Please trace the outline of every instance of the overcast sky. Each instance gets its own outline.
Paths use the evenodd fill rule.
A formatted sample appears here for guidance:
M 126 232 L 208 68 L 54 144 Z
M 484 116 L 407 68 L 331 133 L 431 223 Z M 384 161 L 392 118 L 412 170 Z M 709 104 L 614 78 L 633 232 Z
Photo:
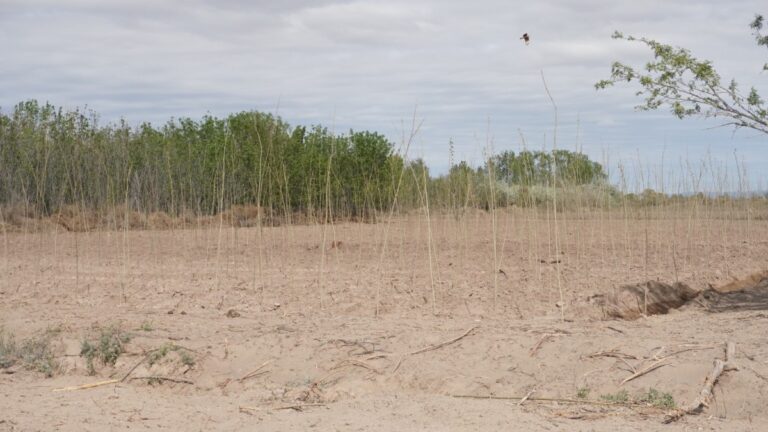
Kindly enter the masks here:
M 628 85 L 597 93 L 592 84 L 608 75 L 614 59 L 640 66 L 651 57 L 640 45 L 610 39 L 614 29 L 691 49 L 696 56 L 712 60 L 725 79 L 734 77 L 745 86 L 754 85 L 768 98 L 768 73 L 760 71 L 768 51 L 756 45 L 748 25 L 756 13 L 768 14 L 765 1 L 663 1 L 625 2 L 602 0 L 519 1 L 483 0 L 468 1 L 428 0 L 389 1 L 227 0 L 0 0 L 0 109 L 7 113 L 18 101 L 33 98 L 70 108 L 88 106 L 108 122 L 124 118 L 134 125 L 144 121 L 162 123 L 172 117 L 218 115 L 252 109 L 277 113 L 292 125 L 321 124 L 342 133 L 351 129 L 380 131 L 398 145 L 414 114 L 424 124 L 411 149 L 411 157 L 423 157 L 435 172 L 445 172 L 449 162 L 448 142 L 454 140 L 457 158 L 480 164 L 488 141 L 495 151 L 521 149 L 521 132 L 530 148 L 552 147 L 553 111 L 541 81 L 542 70 L 559 110 L 558 147 L 575 149 L 577 144 L 591 157 L 614 168 L 620 160 L 631 170 L 660 166 L 663 152 L 666 170 L 679 169 L 681 158 L 695 165 L 706 159 L 730 165 L 729 176 L 736 178 L 734 152 L 746 162 L 752 183 L 764 188 L 768 177 L 768 136 L 746 130 L 712 129 L 716 121 L 674 119 L 666 110 L 650 113 L 634 111 L 639 102 Z M 518 40 L 524 31 L 532 35 L 530 46 Z

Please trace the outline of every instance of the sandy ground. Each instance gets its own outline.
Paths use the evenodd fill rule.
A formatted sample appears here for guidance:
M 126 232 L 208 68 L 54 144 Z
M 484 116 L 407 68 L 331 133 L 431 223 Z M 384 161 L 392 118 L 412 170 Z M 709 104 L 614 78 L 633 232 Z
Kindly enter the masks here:
M 768 310 L 710 313 L 694 307 L 633 321 L 607 321 L 593 296 L 610 293 L 622 284 L 652 280 L 684 282 L 700 290 L 768 269 L 768 222 L 682 215 L 650 220 L 623 220 L 620 215 L 603 213 L 567 215 L 557 221 L 520 212 L 499 212 L 494 255 L 491 218 L 485 213 L 436 218 L 429 224 L 417 215 L 391 223 L 237 229 L 225 226 L 196 230 L 69 233 L 62 231 L 6 234 L 0 245 L 0 325 L 20 341 L 50 331 L 60 368 L 52 378 L 17 367 L 0 374 L 0 430 L 243 430 L 479 430 L 768 430 L 768 343 Z M 715 387 L 715 398 L 704 412 L 664 426 L 661 422 L 669 411 L 651 406 L 601 406 L 602 396 L 626 390 L 632 398 L 651 389 L 670 393 L 681 406 L 697 396 L 715 358 L 722 358 L 725 341 L 736 342 L 738 371 L 727 371 Z M 80 354 L 81 342 L 109 326 L 116 326 L 132 336 L 114 367 L 98 364 L 93 377 Z M 53 392 L 57 389 L 126 377 L 123 381 L 90 389 Z M 146 356 L 168 344 L 178 349 L 150 366 Z M 520 405 L 521 397 L 575 399 L 579 395 L 596 404 L 529 400 Z M 664 365 L 624 384 L 622 380 L 664 358 Z M 508 397 L 512 399 L 467 399 L 458 395 Z M 150 375 L 186 381 L 148 382 Z M 194 358 L 194 365 L 182 365 L 181 351 Z M 622 354 L 623 359 L 595 354 L 609 351 Z

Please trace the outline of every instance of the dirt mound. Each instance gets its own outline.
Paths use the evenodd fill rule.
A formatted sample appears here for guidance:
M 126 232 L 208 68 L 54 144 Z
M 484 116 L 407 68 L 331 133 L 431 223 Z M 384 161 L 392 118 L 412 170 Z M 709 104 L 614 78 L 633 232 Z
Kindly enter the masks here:
M 655 281 L 649 281 L 639 284 L 622 286 L 613 294 L 605 297 L 602 302 L 603 312 L 606 317 L 633 320 L 646 315 L 666 314 L 671 310 L 679 308 L 697 296 L 697 291 L 680 282 L 671 285 Z

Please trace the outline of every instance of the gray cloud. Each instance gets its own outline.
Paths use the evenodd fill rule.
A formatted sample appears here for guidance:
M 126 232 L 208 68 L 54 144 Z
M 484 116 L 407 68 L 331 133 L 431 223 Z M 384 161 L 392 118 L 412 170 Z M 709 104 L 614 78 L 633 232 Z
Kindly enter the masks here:
M 479 162 L 488 132 L 497 150 L 520 148 L 522 131 L 531 146 L 552 146 L 552 111 L 541 80 L 542 70 L 559 108 L 559 145 L 573 149 L 577 144 L 598 161 L 609 151 L 611 160 L 658 160 L 665 143 L 668 158 L 715 156 L 731 162 L 736 147 L 757 178 L 768 170 L 768 139 L 745 132 L 709 130 L 715 123 L 703 121 L 679 121 L 664 113 L 637 113 L 631 108 L 638 102 L 630 88 L 618 87 L 608 92 L 594 92 L 593 83 L 608 74 L 611 61 L 619 59 L 640 65 L 650 57 L 643 47 L 609 39 L 614 29 L 691 48 L 696 55 L 713 60 L 721 72 L 766 91 L 766 75 L 759 73 L 768 53 L 755 46 L 747 25 L 755 12 L 768 13 L 761 1 L 731 1 L 726 9 L 721 2 L 684 0 L 673 2 L 654 0 L 632 4 L 602 0 L 562 0 L 554 2 L 465 1 L 293 1 L 69 0 L 5 0 L 0 3 L 0 43 L 5 48 L 0 69 L 0 105 L 5 111 L 22 99 L 35 98 L 70 107 L 88 105 L 108 121 L 124 117 L 130 122 L 162 122 L 171 117 L 220 114 L 249 109 L 276 111 L 292 124 L 322 123 L 342 131 L 349 128 L 378 130 L 398 141 L 415 108 L 424 122 L 418 151 L 438 172 L 446 168 L 448 140 L 453 139 L 459 156 Z M 528 31 L 534 40 L 527 47 L 517 38 Z

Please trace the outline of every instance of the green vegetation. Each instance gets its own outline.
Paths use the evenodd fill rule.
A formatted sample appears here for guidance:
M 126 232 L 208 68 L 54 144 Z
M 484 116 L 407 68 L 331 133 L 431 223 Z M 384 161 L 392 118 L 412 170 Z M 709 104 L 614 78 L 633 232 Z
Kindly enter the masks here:
M 229 209 L 254 207 L 265 221 L 290 222 L 296 215 L 313 220 L 373 218 L 393 207 L 404 211 L 424 206 L 426 190 L 432 208 L 489 208 L 491 196 L 495 196 L 495 207 L 507 205 L 537 205 L 551 198 L 531 192 L 537 187 L 565 187 L 612 189 L 605 184 L 606 176 L 601 166 L 579 153 L 562 150 L 552 152 L 530 151 L 502 153 L 490 158 L 484 166 L 472 167 L 465 162 L 453 163 L 447 176 L 432 177 L 422 159 L 406 160 L 383 135 L 365 131 L 336 135 L 321 126 L 291 127 L 278 117 L 258 112 L 242 112 L 222 118 L 207 116 L 199 121 L 186 118 L 172 120 L 158 128 L 146 123 L 134 128 L 124 122 L 101 126 L 95 113 L 63 109 L 31 100 L 17 104 L 10 114 L 0 113 L 0 207 L 23 209 L 24 216 L 77 216 L 84 212 L 112 212 L 118 220 L 130 210 L 143 213 L 164 212 L 172 216 L 218 214 Z M 493 173 L 496 181 L 489 183 L 488 174 Z
M 166 343 L 159 348 L 151 352 L 147 358 L 147 363 L 151 366 L 167 356 L 170 352 L 175 352 L 177 353 L 182 364 L 186 366 L 191 367 L 195 365 L 195 359 L 186 348 L 170 343 Z
M 57 332 L 56 330 L 48 330 L 19 344 L 17 344 L 13 335 L 6 332 L 0 327 L 0 369 L 5 368 L 9 368 L 17 364 L 20 364 L 27 369 L 43 373 L 47 377 L 52 377 L 58 368 L 58 363 L 56 360 L 51 346 L 53 338 Z
M 631 397 L 629 393 L 625 390 L 621 390 L 614 394 L 604 394 L 600 396 L 600 399 L 607 402 L 619 404 L 624 404 L 628 403 L 641 404 L 663 409 L 673 409 L 677 407 L 673 397 L 670 393 L 663 393 L 654 388 L 650 388 L 647 392 L 641 394 L 636 397 Z M 583 396 L 577 396 L 581 398 Z
M 613 394 L 604 394 L 600 396 L 600 400 L 601 399 L 607 402 L 615 403 L 619 404 L 620 403 L 626 403 L 630 402 L 630 397 L 629 393 L 625 390 L 621 390 Z
M 653 51 L 654 59 L 646 64 L 643 71 L 616 61 L 612 66 L 611 77 L 596 84 L 596 89 L 602 89 L 620 82 L 637 82 L 641 88 L 636 95 L 645 97 L 645 103 L 636 108 L 643 110 L 652 110 L 665 106 L 669 107 L 674 115 L 681 119 L 690 116 L 713 117 L 727 119 L 723 126 L 742 127 L 768 133 L 768 107 L 755 88 L 751 87 L 748 93 L 743 93 L 734 79 L 725 84 L 709 60 L 698 60 L 689 50 L 661 43 L 651 39 L 627 36 L 617 31 L 612 38 L 643 43 Z M 758 45 L 768 47 L 768 37 L 761 34 L 764 19 L 761 15 L 757 15 L 751 25 Z M 768 71 L 768 63 L 762 67 Z
M 591 389 L 587 387 L 582 387 L 577 390 L 576 397 L 579 399 L 586 399 L 588 398 L 591 391 Z
M 638 402 L 643 403 L 659 408 L 668 409 L 672 409 L 676 408 L 676 404 L 673 397 L 670 393 L 662 393 L 657 390 L 651 387 L 647 392 L 641 395 L 637 400 Z
M 80 355 L 86 359 L 88 371 L 91 375 L 95 374 L 95 366 L 94 361 L 98 359 L 103 365 L 107 365 L 114 366 L 121 354 L 125 351 L 124 345 L 130 341 L 130 335 L 124 333 L 116 326 L 111 326 L 106 328 L 100 329 L 98 337 L 94 340 L 90 340 L 86 339 L 82 341 Z

